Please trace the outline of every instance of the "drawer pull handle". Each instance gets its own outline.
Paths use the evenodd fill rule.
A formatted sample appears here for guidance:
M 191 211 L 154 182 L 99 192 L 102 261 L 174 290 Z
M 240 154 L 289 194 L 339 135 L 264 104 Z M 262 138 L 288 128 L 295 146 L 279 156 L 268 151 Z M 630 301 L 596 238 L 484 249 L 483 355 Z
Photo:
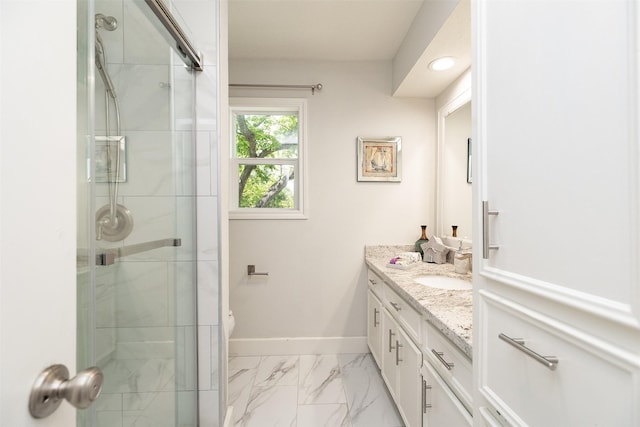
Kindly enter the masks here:
M 395 332 L 394 334 L 390 328 L 389 331 L 389 350 L 387 351 L 391 352 L 394 348 L 392 345 L 392 337 L 395 336 Z
M 373 279 L 368 279 L 371 284 L 375 286 L 377 283 L 377 281 Z
M 399 349 L 404 346 L 401 344 L 396 340 L 396 348 L 395 346 L 396 354 L 396 366 L 399 366 L 399 363 L 404 361 L 401 359 L 399 357 Z
M 390 305 L 397 311 L 401 311 L 401 307 L 398 303 L 394 302 L 390 302 Z
M 430 350 L 442 364 L 449 370 L 450 370 L 454 367 L 454 363 L 452 362 L 447 362 L 443 357 L 444 352 L 439 352 L 434 349 Z
M 379 321 L 378 321 L 377 317 L 379 313 L 378 309 L 376 308 L 374 308 L 373 317 L 373 319 L 374 325 L 372 326 L 377 327 L 379 325 Z
M 500 332 L 499 338 L 531 357 L 538 362 L 542 364 L 551 370 L 555 370 L 559 361 L 557 357 L 553 356 L 542 356 L 529 348 L 525 346 L 525 341 L 520 338 L 512 338 Z

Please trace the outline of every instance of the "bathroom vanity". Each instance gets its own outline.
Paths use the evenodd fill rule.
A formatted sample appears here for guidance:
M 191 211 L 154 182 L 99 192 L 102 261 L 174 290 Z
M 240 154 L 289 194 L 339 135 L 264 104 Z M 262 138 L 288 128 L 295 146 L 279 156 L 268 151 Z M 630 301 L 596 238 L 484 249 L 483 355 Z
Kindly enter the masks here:
M 429 282 L 429 278 L 449 278 L 462 285 L 471 284 L 471 273 L 463 275 L 454 273 L 452 264 L 432 264 L 421 262 L 409 266 L 405 269 L 389 266 L 390 259 L 400 252 L 413 250 L 412 246 L 366 246 L 365 251 L 365 261 L 368 268 L 368 313 L 367 334 L 369 347 L 390 392 L 407 427 L 452 425 L 461 426 L 472 426 L 472 363 L 471 330 L 472 320 L 472 292 L 470 288 L 461 290 L 443 289 L 451 286 L 447 283 L 435 283 Z M 432 286 L 419 283 L 416 279 L 426 279 Z

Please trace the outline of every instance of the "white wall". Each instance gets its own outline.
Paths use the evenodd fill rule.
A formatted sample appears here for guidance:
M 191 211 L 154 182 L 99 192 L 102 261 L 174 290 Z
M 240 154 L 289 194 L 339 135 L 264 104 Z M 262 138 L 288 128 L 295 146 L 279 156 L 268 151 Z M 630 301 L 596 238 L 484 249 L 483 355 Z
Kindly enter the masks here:
M 391 98 L 391 62 L 296 62 L 245 61 L 230 61 L 230 82 L 235 83 L 299 84 L 323 83 L 323 90 L 312 96 L 310 91 L 233 89 L 231 96 L 306 97 L 308 101 L 310 214 L 308 220 L 230 220 L 230 305 L 236 317 L 236 330 L 232 338 L 231 351 L 245 349 L 246 340 L 285 337 L 357 337 L 354 344 L 363 346 L 366 333 L 366 284 L 363 247 L 368 244 L 405 244 L 414 242 L 420 235 L 420 224 L 432 225 L 434 221 L 435 139 L 435 113 L 433 100 Z M 356 182 L 356 136 L 392 136 L 403 136 L 403 177 L 401 183 Z M 269 278 L 247 278 L 246 271 L 247 264 L 255 264 L 258 271 L 269 271 Z

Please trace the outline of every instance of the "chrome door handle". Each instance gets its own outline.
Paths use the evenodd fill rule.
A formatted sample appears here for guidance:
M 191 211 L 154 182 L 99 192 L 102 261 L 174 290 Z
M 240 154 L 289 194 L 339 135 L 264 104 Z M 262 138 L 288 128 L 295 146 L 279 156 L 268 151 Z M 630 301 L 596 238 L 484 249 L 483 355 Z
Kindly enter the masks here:
M 379 325 L 379 321 L 377 319 L 377 315 L 379 314 L 379 310 L 378 312 L 377 308 L 374 308 L 373 317 L 373 319 L 374 325 L 372 326 L 377 327 Z
M 489 215 L 498 215 L 500 211 L 489 210 L 489 201 L 482 201 L 483 213 L 483 229 L 482 227 L 483 235 L 483 258 L 488 260 L 489 256 L 489 251 L 492 249 L 499 250 L 499 245 L 490 245 L 489 240 Z
M 98 367 L 92 367 L 80 372 L 74 377 L 69 380 L 69 372 L 65 365 L 57 364 L 48 367 L 36 378 L 30 394 L 29 403 L 29 410 L 32 418 L 44 418 L 55 412 L 64 398 L 77 409 L 84 409 L 90 406 L 99 396 L 102 388 L 103 380 L 103 373 Z
M 525 341 L 520 338 L 512 338 L 500 332 L 499 338 L 531 357 L 538 362 L 542 364 L 551 370 L 555 370 L 559 361 L 557 357 L 553 356 L 543 356 L 539 354 L 531 349 L 525 346 Z

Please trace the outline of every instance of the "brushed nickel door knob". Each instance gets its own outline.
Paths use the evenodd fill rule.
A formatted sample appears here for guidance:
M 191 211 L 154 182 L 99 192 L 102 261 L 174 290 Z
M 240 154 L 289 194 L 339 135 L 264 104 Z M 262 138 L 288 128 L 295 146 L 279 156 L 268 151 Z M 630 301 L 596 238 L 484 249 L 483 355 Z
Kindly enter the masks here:
M 57 364 L 45 369 L 37 378 L 32 388 L 29 401 L 29 410 L 32 417 L 37 418 L 45 418 L 55 411 L 64 399 L 78 409 L 84 409 L 90 406 L 99 396 L 102 388 L 103 380 L 103 373 L 98 367 L 92 367 L 80 372 L 74 377 L 69 380 L 69 372 L 65 365 Z

